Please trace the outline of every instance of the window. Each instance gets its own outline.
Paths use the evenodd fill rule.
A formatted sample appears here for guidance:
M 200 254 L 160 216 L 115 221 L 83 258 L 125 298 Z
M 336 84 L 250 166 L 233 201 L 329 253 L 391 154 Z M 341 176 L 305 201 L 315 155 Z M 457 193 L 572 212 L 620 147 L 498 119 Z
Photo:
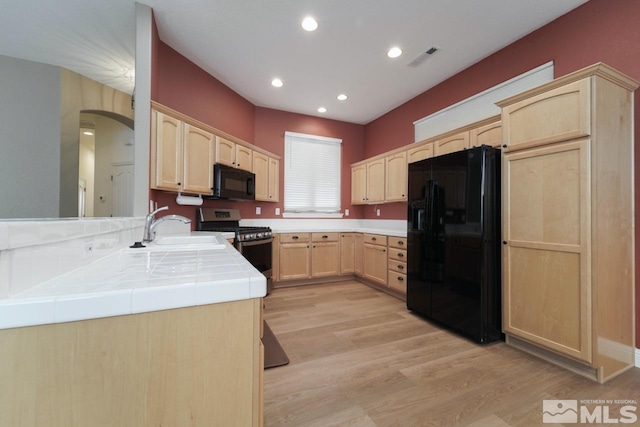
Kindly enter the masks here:
M 341 139 L 330 138 L 289 132 L 285 132 L 285 168 L 284 213 L 294 217 L 298 214 L 327 216 L 331 214 L 339 214 L 341 208 L 340 203 L 341 165 Z

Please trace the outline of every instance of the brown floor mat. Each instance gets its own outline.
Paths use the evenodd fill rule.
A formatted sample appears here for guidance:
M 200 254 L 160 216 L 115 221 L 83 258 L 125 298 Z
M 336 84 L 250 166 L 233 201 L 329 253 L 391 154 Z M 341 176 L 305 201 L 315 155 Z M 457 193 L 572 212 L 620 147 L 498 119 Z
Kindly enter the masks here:
M 289 363 L 289 359 L 276 338 L 266 321 L 264 321 L 264 329 L 262 341 L 264 346 L 264 365 L 265 369 L 271 368 L 288 364 Z

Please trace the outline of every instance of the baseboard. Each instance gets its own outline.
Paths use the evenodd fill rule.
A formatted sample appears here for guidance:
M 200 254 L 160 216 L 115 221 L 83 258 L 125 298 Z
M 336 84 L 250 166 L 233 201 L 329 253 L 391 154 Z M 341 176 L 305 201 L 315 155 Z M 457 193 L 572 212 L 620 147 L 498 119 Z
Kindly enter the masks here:
M 636 348 L 635 351 L 635 366 L 639 368 L 640 368 L 640 349 L 638 348 Z

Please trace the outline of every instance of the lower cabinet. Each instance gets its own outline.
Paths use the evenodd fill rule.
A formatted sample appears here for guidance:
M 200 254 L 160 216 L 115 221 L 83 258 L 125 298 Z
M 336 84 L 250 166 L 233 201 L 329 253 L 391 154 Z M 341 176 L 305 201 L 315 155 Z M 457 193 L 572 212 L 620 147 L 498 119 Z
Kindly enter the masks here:
M 354 263 L 355 265 L 355 233 L 340 233 L 340 274 L 343 275 L 350 274 L 354 274 L 355 270 Z
M 312 233 L 311 256 L 311 277 L 336 276 L 340 274 L 340 248 L 339 233 Z
M 311 264 L 310 237 L 310 233 L 287 233 L 279 235 L 279 253 L 278 266 L 279 280 L 283 281 L 299 279 L 306 279 L 311 277 Z
M 377 284 L 387 285 L 387 236 L 370 234 L 364 234 L 363 262 L 364 268 L 363 277 Z
M 364 258 L 363 260 L 364 252 L 364 235 L 361 233 L 356 233 L 354 237 L 354 273 L 356 276 L 363 277 L 364 275 Z
M 406 295 L 407 280 L 406 282 L 407 261 L 407 242 L 406 238 L 392 237 L 388 237 L 388 286 L 392 289 Z

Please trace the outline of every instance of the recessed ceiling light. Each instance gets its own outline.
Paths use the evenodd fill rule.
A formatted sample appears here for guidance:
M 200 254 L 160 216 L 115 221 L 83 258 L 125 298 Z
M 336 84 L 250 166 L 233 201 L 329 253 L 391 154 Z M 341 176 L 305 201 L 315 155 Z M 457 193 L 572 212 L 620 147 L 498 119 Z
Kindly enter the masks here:
M 95 134 L 91 131 L 84 131 L 83 134 L 88 136 L 92 136 Z
M 324 113 L 328 110 L 324 107 L 319 107 L 317 111 L 320 113 Z
M 349 97 L 345 94 L 341 94 L 337 96 L 337 99 L 341 101 L 347 100 L 348 98 Z
M 278 88 L 283 86 L 283 82 L 282 80 L 278 78 L 274 78 L 271 83 L 273 87 L 278 87 Z
M 318 22 L 313 18 L 309 16 L 304 18 L 301 24 L 302 28 L 307 31 L 312 32 L 310 31 L 315 31 L 318 27 Z
M 399 57 L 402 53 L 402 50 L 398 47 L 393 47 L 387 52 L 387 56 L 390 58 L 395 58 Z

